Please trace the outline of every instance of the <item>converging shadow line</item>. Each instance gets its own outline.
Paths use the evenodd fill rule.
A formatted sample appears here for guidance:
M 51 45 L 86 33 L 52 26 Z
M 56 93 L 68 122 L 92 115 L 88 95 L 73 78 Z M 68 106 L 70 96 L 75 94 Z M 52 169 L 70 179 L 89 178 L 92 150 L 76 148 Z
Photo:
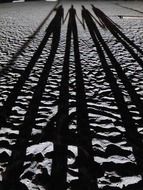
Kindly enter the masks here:
M 29 36 L 28 39 L 21 47 L 13 56 L 11 59 L 12 60 L 9 60 L 7 65 L 0 70 L 0 78 L 9 68 L 9 67 L 13 65 L 17 59 L 18 57 L 22 52 L 28 45 L 33 39 L 37 34 L 43 26 L 45 23 L 49 18 L 53 12 L 55 8 L 56 8 L 59 3 L 60 2 L 57 2 L 53 9 L 52 9 L 46 17 L 34 32 L 34 33 Z

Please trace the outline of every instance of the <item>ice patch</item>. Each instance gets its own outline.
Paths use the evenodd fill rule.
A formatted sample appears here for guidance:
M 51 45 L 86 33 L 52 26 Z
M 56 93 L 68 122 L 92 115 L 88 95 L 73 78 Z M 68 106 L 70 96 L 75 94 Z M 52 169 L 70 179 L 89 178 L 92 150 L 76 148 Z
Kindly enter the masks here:
M 53 143 L 48 141 L 48 142 L 41 143 L 34 145 L 31 146 L 27 148 L 27 154 L 26 152 L 27 155 L 32 154 L 36 154 L 40 153 L 45 154 L 45 153 L 53 151 Z

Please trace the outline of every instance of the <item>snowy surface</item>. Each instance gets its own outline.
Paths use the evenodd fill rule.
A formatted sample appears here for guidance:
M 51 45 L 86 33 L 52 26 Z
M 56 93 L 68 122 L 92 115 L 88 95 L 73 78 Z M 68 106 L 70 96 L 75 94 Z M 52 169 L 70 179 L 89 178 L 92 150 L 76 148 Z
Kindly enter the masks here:
M 105 74 L 101 64 L 94 44 L 87 29 L 85 32 L 78 21 L 79 44 L 81 60 L 89 114 L 89 118 L 92 136 L 92 145 L 95 152 L 94 160 L 103 172 L 97 179 L 99 189 L 104 189 L 130 187 L 138 190 L 136 185 L 142 181 L 142 173 L 138 168 L 131 143 L 127 141 L 123 124 L 113 95 L 109 84 L 106 80 Z M 50 16 L 41 29 L 16 58 L 12 63 L 13 57 L 23 44 L 29 40 L 29 36 L 33 34 L 44 19 L 49 13 L 56 3 L 44 2 L 28 2 L 26 3 L 1 4 L 0 9 L 0 102 L 1 108 L 14 86 L 42 39 L 49 22 L 53 18 L 54 13 Z M 54 142 L 50 139 L 42 141 L 43 132 L 50 122 L 57 114 L 58 100 L 65 46 L 67 22 L 62 28 L 60 43 L 47 82 L 42 98 L 34 127 L 32 130 L 31 139 L 29 139 L 29 146 L 26 151 L 26 159 L 24 163 L 24 170 L 19 180 L 27 186 L 28 190 L 44 190 L 48 188 L 48 184 L 41 179 L 51 176 Z M 18 96 L 10 116 L 7 120 L 10 126 L 1 126 L 0 133 L 0 169 L 1 175 L 0 179 L 2 182 L 3 174 L 8 164 L 9 159 L 12 153 L 12 146 L 16 141 L 30 101 L 42 70 L 50 51 L 51 38 L 46 45 L 42 53 L 21 90 L 21 94 Z M 92 3 L 99 8 L 121 27 L 122 31 L 143 50 L 143 22 L 142 18 L 143 2 L 132 2 L 114 1 L 110 1 L 106 2 L 102 1 L 88 2 L 74 2 L 74 5 L 80 18 L 81 18 L 81 4 L 84 4 L 93 14 L 90 3 Z M 112 35 L 109 31 L 100 29 L 101 33 L 114 55 L 134 87 L 143 100 L 143 69 L 132 57 L 126 49 Z M 73 60 L 73 50 L 72 48 L 70 66 L 69 97 L 69 114 L 71 117 L 69 124 L 69 130 L 77 131 L 76 114 L 75 85 L 75 68 Z M 67 144 L 68 149 L 67 160 L 67 181 L 69 189 L 74 189 L 72 181 L 78 180 L 78 168 L 76 163 L 78 156 L 78 148 L 73 141 L 73 144 Z M 116 71 L 112 69 L 117 79 L 118 84 L 122 91 L 129 110 L 133 115 L 137 127 L 140 134 L 143 135 L 143 127 L 142 120 L 138 111 L 132 101 L 122 82 L 118 77 Z M 65 15 L 72 4 L 69 2 L 64 2 Z M 117 17 L 121 15 L 125 16 L 123 18 Z M 5 73 L 1 72 L 6 68 Z M 132 8 L 127 10 L 125 7 Z M 139 55 L 142 60 L 143 56 Z

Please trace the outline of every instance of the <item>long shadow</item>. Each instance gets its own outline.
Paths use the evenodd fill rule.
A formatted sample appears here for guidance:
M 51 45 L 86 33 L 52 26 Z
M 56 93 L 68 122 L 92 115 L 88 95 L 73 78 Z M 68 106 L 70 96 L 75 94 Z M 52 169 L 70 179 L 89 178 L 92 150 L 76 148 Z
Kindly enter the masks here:
M 93 11 L 97 17 L 101 19 L 104 24 L 105 24 L 108 29 L 109 29 L 109 28 L 114 30 L 118 35 L 120 35 L 121 38 L 125 40 L 128 44 L 135 48 L 136 50 L 142 54 L 143 54 L 143 52 L 138 45 L 137 45 L 126 36 L 112 20 L 99 9 L 97 8 L 93 5 L 92 6 Z
M 20 48 L 13 56 L 6 66 L 1 69 L 0 72 L 0 77 L 6 72 L 7 72 L 10 66 L 14 65 L 16 60 L 17 60 L 18 56 L 21 55 L 21 54 L 24 50 L 34 38 L 39 32 L 43 26 L 49 18 L 53 12 L 55 8 L 56 8 L 59 3 L 57 1 L 57 3 L 54 7 L 49 13 L 38 27 L 34 32 L 34 33 L 29 36 L 27 41 L 25 41 L 25 42 Z
M 83 7 L 82 14 L 83 18 L 84 18 L 89 31 L 97 50 L 102 66 L 106 75 L 106 78 L 109 84 L 115 99 L 119 112 L 121 116 L 122 121 L 126 131 L 126 138 L 128 143 L 133 147 L 133 151 L 136 161 L 137 162 L 139 171 L 142 171 L 143 167 L 142 158 L 142 147 L 143 149 L 142 139 L 137 130 L 136 125 L 133 119 L 132 120 L 132 116 L 128 109 L 127 105 L 124 99 L 124 97 L 121 90 L 118 86 L 116 79 L 113 74 L 107 62 L 102 48 L 100 43 L 101 41 L 101 35 L 94 22 L 90 15 L 88 10 Z
M 0 127 L 6 125 L 6 120 L 11 113 L 12 107 L 13 107 L 15 102 L 17 98 L 20 93 L 20 91 L 25 82 L 28 78 L 30 74 L 31 71 L 35 65 L 41 54 L 49 38 L 55 30 L 56 27 L 60 21 L 61 17 L 63 17 L 63 16 L 60 9 L 58 8 L 57 8 L 55 17 L 53 19 L 49 25 L 46 31 L 46 33 L 39 46 L 35 52 L 33 56 L 28 64 L 26 68 L 22 74 L 19 78 L 17 82 L 14 86 L 14 87 L 11 92 L 8 96 L 2 107 L 0 109 L 0 121 L 1 125 Z
M 143 119 L 143 103 L 139 94 L 137 94 L 134 86 L 132 86 L 131 82 L 130 82 L 125 73 L 122 69 L 122 68 L 112 53 L 107 44 L 104 40 L 100 34 L 98 29 L 95 23 L 94 25 L 95 31 L 98 31 L 98 33 L 96 34 L 102 45 L 110 60 L 113 66 L 117 72 L 119 78 L 120 78 L 129 94 L 132 100 L 132 101 L 136 106 L 142 117 Z
M 92 5 L 94 13 L 101 19 L 104 24 L 113 35 L 113 36 L 117 38 L 117 40 L 123 44 L 123 45 L 129 52 L 135 60 L 139 63 L 142 68 L 143 66 L 143 62 L 142 60 L 132 48 L 132 47 L 136 49 L 136 50 L 142 54 L 143 54 L 143 51 L 135 44 L 120 31 L 116 25 L 114 25 L 112 21 L 100 10 L 96 8 Z
M 68 21 L 68 25 L 66 37 L 66 43 L 64 59 L 63 66 L 62 77 L 61 81 L 59 98 L 58 103 L 58 112 L 55 118 L 54 119 L 56 127 L 55 130 L 53 126 L 50 132 L 54 133 L 52 141 L 54 144 L 54 153 L 52 162 L 51 179 L 51 185 L 50 190 L 55 190 L 59 189 L 66 190 L 67 188 L 66 178 L 67 176 L 67 142 L 65 142 L 66 137 L 68 132 L 69 114 L 69 64 L 70 53 L 71 43 L 71 37 L 70 24 Z M 50 125 L 48 124 L 44 133 L 48 134 Z
M 98 171 L 96 171 L 97 167 L 95 163 L 94 163 L 92 146 L 91 143 L 90 130 L 88 118 L 88 114 L 86 102 L 84 85 L 81 66 L 80 60 L 80 56 L 78 42 L 78 37 L 76 21 L 75 18 L 76 12 L 72 5 L 68 12 L 69 17 L 66 40 L 66 45 L 62 77 L 58 109 L 58 113 L 56 117 L 56 130 L 51 131 L 56 134 L 53 135 L 54 143 L 54 153 L 52 165 L 51 177 L 52 181 L 51 186 L 51 190 L 63 189 L 67 189 L 66 181 L 67 169 L 67 145 L 69 144 L 73 145 L 78 146 L 78 150 L 77 167 L 79 170 L 79 179 L 77 183 L 76 188 L 83 189 L 83 190 L 88 189 L 93 190 L 98 189 L 97 184 L 97 175 Z M 69 108 L 69 61 L 71 45 L 71 38 L 73 34 L 74 55 L 75 59 L 76 77 L 76 92 L 77 122 L 77 126 L 78 134 L 73 133 L 68 129 L 69 115 L 68 116 Z M 71 185 L 71 189 L 73 188 Z
M 72 6 L 70 10 L 69 11 L 69 17 L 70 29 L 72 35 L 73 33 L 74 56 L 76 77 L 76 103 L 77 123 L 77 127 L 78 135 L 77 133 L 78 143 L 78 156 L 77 160 L 79 172 L 79 189 L 84 189 L 82 190 L 88 189 L 93 190 L 98 189 L 97 183 L 97 179 L 98 173 L 97 166 L 94 162 L 94 155 L 92 147 L 92 140 L 90 130 L 88 115 L 87 105 L 85 91 L 84 83 L 81 65 L 79 47 L 77 26 L 75 17 L 76 15 L 76 11 Z
M 28 110 L 25 116 L 24 122 L 23 123 L 20 127 L 19 134 L 18 138 L 14 146 L 11 157 L 5 172 L 4 175 L 3 181 L 4 187 L 8 190 L 10 187 L 15 188 L 21 187 L 20 186 L 19 178 L 23 171 L 23 165 L 26 158 L 26 150 L 28 146 L 31 135 L 32 129 L 35 125 L 35 118 L 36 118 L 41 99 L 42 99 L 42 95 L 44 91 L 46 85 L 50 70 L 56 54 L 60 39 L 61 27 L 61 21 L 63 14 L 63 10 L 62 6 L 61 6 L 57 8 L 57 15 L 53 21 L 53 25 L 51 29 L 51 31 L 53 34 L 51 49 L 49 56 L 45 64 L 37 85 L 35 89 L 34 93 L 29 105 Z

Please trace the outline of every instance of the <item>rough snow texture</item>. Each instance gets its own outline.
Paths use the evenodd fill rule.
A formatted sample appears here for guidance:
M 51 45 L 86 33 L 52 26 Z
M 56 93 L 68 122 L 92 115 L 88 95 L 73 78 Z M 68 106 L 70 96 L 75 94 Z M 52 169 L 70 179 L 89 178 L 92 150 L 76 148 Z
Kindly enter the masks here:
M 78 24 L 79 42 L 80 53 L 86 93 L 91 134 L 92 134 L 92 145 L 95 152 L 94 160 L 99 166 L 102 171 L 97 178 L 98 189 L 113 189 L 117 188 L 130 187 L 138 190 L 137 184 L 142 181 L 142 171 L 139 170 L 133 151 L 132 144 L 126 138 L 125 131 L 117 105 L 109 84 L 107 80 L 94 44 L 87 29 L 85 32 L 79 22 Z M 0 106 L 2 107 L 14 85 L 27 65 L 34 52 L 38 46 L 54 13 L 52 15 L 34 38 L 15 60 L 9 65 L 10 61 L 14 55 L 28 39 L 48 14 L 54 5 L 54 3 L 38 2 L 22 3 L 6 4 L 0 5 L 0 74 L 6 66 L 5 72 L 0 75 Z M 44 130 L 57 113 L 58 100 L 65 46 L 67 23 L 62 28 L 61 37 L 59 47 L 48 78 L 39 109 L 34 128 L 32 130 L 31 139 L 29 139 L 29 145 L 26 152 L 27 158 L 24 163 L 24 170 L 19 180 L 27 186 L 28 190 L 45 190 L 48 186 L 45 180 L 50 178 L 52 166 L 52 156 L 54 148 L 54 142 L 48 139 L 44 142 L 40 142 L 41 137 Z M 32 70 L 28 79 L 25 83 L 21 90 L 21 95 L 18 96 L 10 116 L 7 120 L 8 126 L 1 125 L 0 134 L 0 169 L 1 175 L 0 180 L 2 181 L 3 174 L 6 168 L 12 152 L 12 147 L 18 138 L 19 130 L 26 114 L 28 105 L 38 81 L 41 71 L 50 51 L 51 38 L 44 49 L 39 59 Z M 138 12 L 121 7 L 114 2 L 98 2 L 91 2 L 99 8 L 113 20 L 121 26 L 121 30 L 143 50 L 143 23 L 141 18 L 143 14 Z M 129 80 L 143 100 L 143 69 L 132 57 L 122 44 L 118 42 L 109 31 L 100 29 L 101 33 Z M 69 124 L 69 129 L 75 131 L 77 127 L 76 118 L 75 83 L 75 69 L 73 55 L 73 49 L 71 53 L 69 91 L 69 114 L 72 118 Z M 69 152 L 67 155 L 67 172 L 67 188 L 74 189 L 74 181 L 78 180 L 78 167 L 75 163 L 78 155 L 78 146 L 67 144 Z M 142 136 L 143 134 L 142 118 L 132 101 L 122 82 L 118 77 L 116 71 L 112 69 L 117 79 L 118 84 L 124 95 L 125 102 L 128 104 L 128 110 L 132 113 L 137 129 Z M 143 10 L 143 2 L 120 2 L 119 0 L 117 4 L 141 11 Z M 75 7 L 80 18 L 81 9 L 80 3 L 75 2 Z M 70 6 L 70 2 L 64 2 L 65 14 Z M 90 11 L 91 10 L 90 3 L 83 2 Z M 130 16 L 130 18 L 119 18 L 118 15 Z M 135 18 L 131 16 L 141 16 Z

